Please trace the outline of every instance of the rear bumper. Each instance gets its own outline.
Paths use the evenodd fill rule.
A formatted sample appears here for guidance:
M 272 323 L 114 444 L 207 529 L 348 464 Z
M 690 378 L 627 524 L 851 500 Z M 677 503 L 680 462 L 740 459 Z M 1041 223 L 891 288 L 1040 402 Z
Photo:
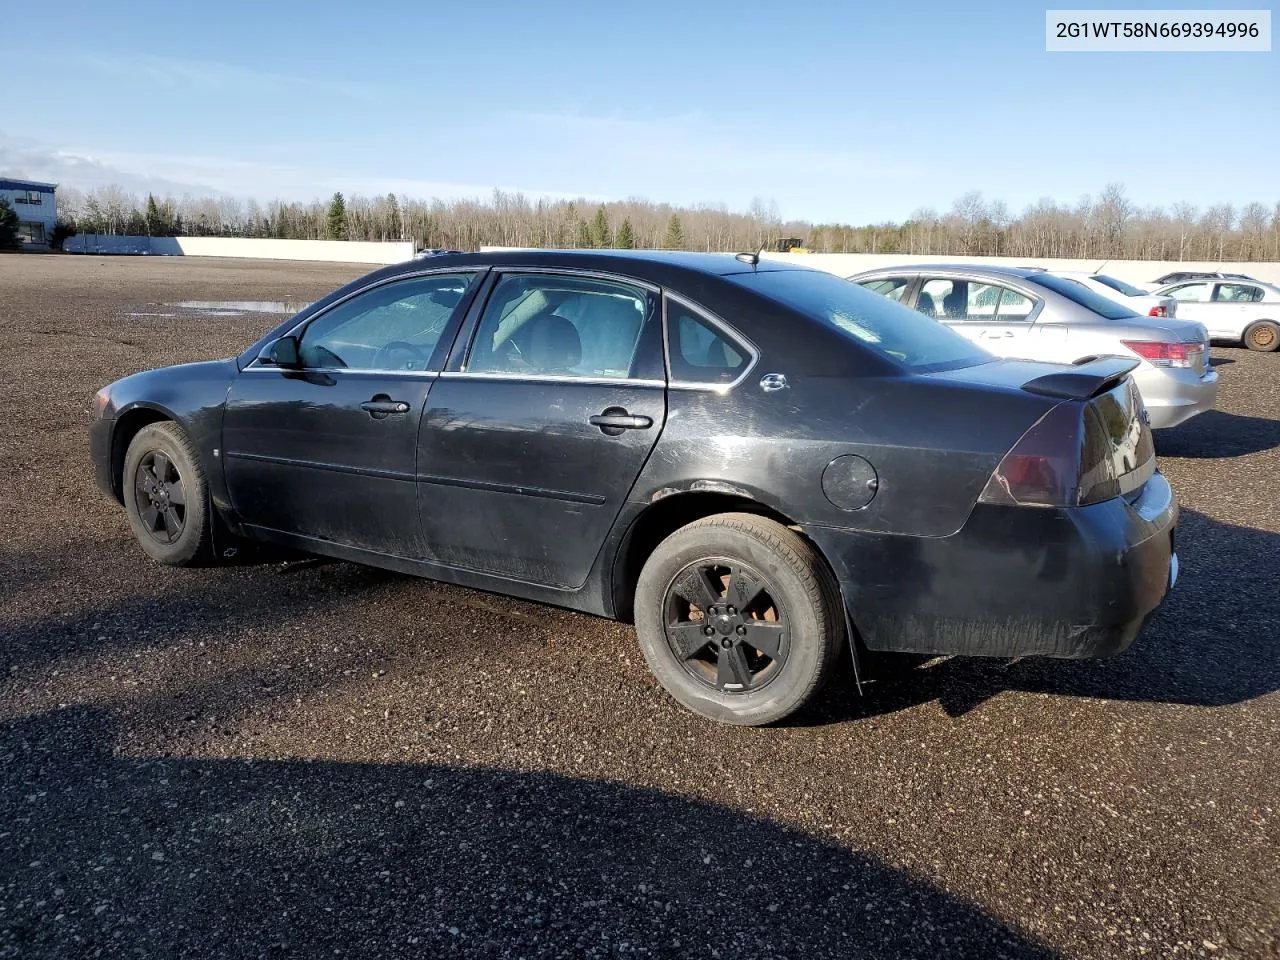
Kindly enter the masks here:
M 1214 409 L 1218 391 L 1218 372 L 1211 367 L 1200 377 L 1191 369 L 1165 369 L 1145 365 L 1134 372 L 1134 379 L 1142 396 L 1153 429 L 1162 429 L 1176 426 L 1203 412 Z
M 1121 498 L 1084 508 L 1050 509 L 978 505 L 960 532 L 945 538 L 895 537 L 813 527 L 803 528 L 832 564 L 854 622 L 866 647 L 872 650 L 1003 657 L 1038 655 L 1065 658 L 1087 658 L 1116 654 L 1131 645 L 1147 616 L 1160 604 L 1171 583 L 1178 508 L 1168 481 L 1157 472 L 1133 504 Z

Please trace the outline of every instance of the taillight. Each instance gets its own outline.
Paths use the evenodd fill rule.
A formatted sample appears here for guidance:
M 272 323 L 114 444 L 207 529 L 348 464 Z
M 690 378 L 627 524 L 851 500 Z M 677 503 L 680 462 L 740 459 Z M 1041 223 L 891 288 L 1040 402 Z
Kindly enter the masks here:
M 1000 462 L 979 497 L 979 503 L 1047 507 L 1070 507 L 1103 501 L 1120 495 L 1116 461 L 1107 429 L 1094 408 L 1067 401 L 1053 408 L 1026 432 Z
M 1151 307 L 1147 316 L 1154 317 L 1167 317 L 1167 310 L 1165 306 L 1161 305 Z
M 1135 353 L 1156 366 L 1188 368 L 1194 366 L 1190 353 L 1193 348 L 1184 343 L 1172 343 L 1152 341 L 1124 340 L 1123 344 Z M 1195 344 L 1194 349 L 1199 350 L 1199 344 Z

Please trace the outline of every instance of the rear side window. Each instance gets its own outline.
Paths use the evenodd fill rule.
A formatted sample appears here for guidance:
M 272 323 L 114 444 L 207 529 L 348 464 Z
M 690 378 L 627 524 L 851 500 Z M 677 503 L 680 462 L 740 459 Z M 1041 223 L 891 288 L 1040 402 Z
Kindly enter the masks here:
M 991 356 L 951 329 L 910 309 L 834 275 L 812 270 L 771 270 L 733 275 L 728 278 L 743 287 L 833 328 L 857 343 L 908 368 L 922 372 L 989 362 Z
M 947 321 L 1026 321 L 1035 307 L 1035 301 L 1007 287 L 978 280 L 959 278 L 936 278 L 925 281 L 917 298 L 916 308 L 919 312 Z
M 749 350 L 696 311 L 669 297 L 666 304 L 670 356 L 671 380 L 678 382 L 704 384 L 732 384 L 743 373 L 750 361 Z
M 1047 288 L 1105 318 L 1114 320 L 1129 319 L 1137 315 L 1134 310 L 1092 291 L 1076 281 L 1046 273 L 1037 273 L 1034 277 L 1028 278 L 1025 282 Z
M 910 283 L 910 278 L 904 277 L 894 277 L 892 278 L 882 278 L 864 281 L 859 284 L 865 288 L 888 298 L 896 302 L 901 302 Z
M 1263 299 L 1264 293 L 1261 288 L 1249 284 L 1227 283 L 1217 284 L 1213 299 L 1217 301 L 1236 302 L 1241 303 L 1258 302 Z
M 1181 302 L 1202 302 L 1208 300 L 1209 285 L 1205 283 L 1195 283 L 1181 286 L 1166 293 Z

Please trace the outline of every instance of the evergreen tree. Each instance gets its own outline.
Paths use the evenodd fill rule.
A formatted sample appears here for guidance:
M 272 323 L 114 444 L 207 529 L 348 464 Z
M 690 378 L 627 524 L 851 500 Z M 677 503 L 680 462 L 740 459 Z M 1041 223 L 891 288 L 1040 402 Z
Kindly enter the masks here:
M 575 244 L 577 248 L 591 248 L 594 244 L 591 228 L 586 221 L 578 220 L 577 225 L 576 241 Z
M 337 240 L 348 240 L 345 200 L 341 192 L 335 192 L 329 205 L 326 224 L 326 232 L 328 239 Z
M 19 217 L 5 198 L 0 198 L 0 249 L 16 248 L 18 244 Z
M 673 213 L 668 221 L 663 244 L 664 249 L 673 250 L 682 250 L 685 246 L 685 240 L 681 223 L 678 216 Z
M 169 202 L 157 203 L 154 195 L 149 193 L 143 218 L 145 232 L 150 236 L 172 236 L 175 232 L 172 210 Z
M 390 221 L 388 229 L 391 237 L 396 238 L 400 238 L 404 232 L 403 227 L 400 209 L 396 196 L 393 192 L 389 192 L 386 199 L 388 220 Z
M 593 219 L 591 227 L 591 246 L 598 248 L 609 248 L 613 246 L 611 231 L 606 212 L 603 206 L 599 206 Z
M 632 228 L 629 219 L 624 219 L 615 238 L 614 245 L 617 249 L 635 249 L 635 242 Z

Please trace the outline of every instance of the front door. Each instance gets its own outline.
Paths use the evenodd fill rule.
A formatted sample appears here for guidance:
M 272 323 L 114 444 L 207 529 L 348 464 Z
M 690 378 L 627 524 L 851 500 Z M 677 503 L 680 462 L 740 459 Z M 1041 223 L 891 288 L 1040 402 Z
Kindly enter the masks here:
M 226 406 L 223 431 L 223 465 L 232 504 L 242 522 L 257 527 L 399 556 L 421 556 L 415 477 L 419 423 L 440 362 L 435 354 L 447 352 L 455 318 L 476 275 L 458 272 L 418 276 L 376 285 L 320 313 L 298 332 L 301 369 L 283 369 L 257 359 L 234 381 Z
M 499 277 L 477 318 L 466 355 L 459 354 L 431 391 L 421 433 L 419 471 L 423 541 L 429 558 L 442 564 L 561 589 L 582 587 L 627 495 L 664 426 L 666 401 L 657 295 L 630 283 L 568 274 L 510 272 Z

